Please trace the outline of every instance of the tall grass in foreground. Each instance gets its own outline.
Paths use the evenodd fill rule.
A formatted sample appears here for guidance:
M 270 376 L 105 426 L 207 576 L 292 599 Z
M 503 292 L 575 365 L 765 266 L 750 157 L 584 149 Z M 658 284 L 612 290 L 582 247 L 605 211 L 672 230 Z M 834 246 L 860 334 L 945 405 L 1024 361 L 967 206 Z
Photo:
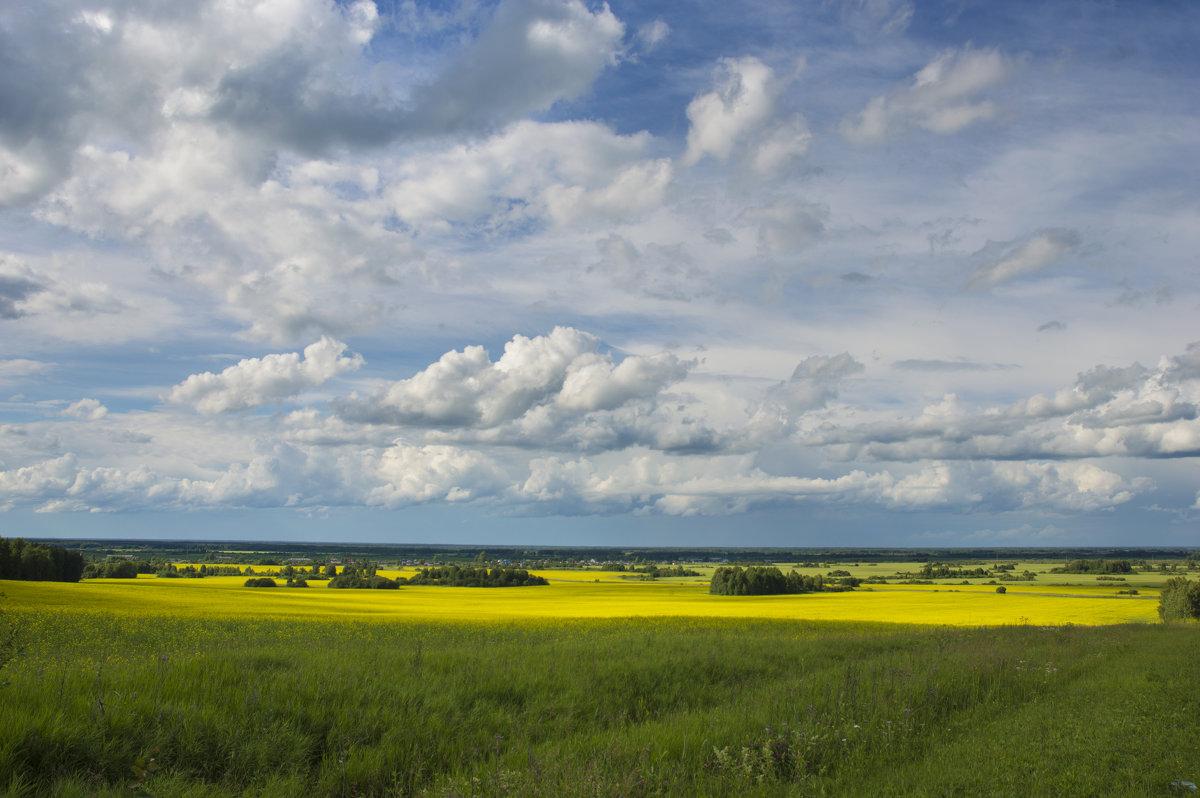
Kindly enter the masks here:
M 1200 632 L 1195 625 L 955 629 L 769 621 L 629 620 L 506 624 L 206 619 L 14 611 L 28 646 L 3 673 L 10 683 L 0 690 L 0 787 L 10 795 L 519 795 L 1170 795 L 1172 781 L 1199 781 Z

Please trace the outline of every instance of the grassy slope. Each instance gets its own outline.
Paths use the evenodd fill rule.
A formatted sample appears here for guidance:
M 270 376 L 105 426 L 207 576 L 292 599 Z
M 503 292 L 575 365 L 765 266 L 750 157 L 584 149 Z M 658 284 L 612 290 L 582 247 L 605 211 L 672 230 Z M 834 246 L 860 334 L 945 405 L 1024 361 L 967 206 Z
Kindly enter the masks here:
M 1200 781 L 1198 673 L 1200 635 L 1196 625 L 964 629 L 763 620 L 663 619 L 481 623 L 174 617 L 127 613 L 12 611 L 26 626 L 27 650 L 8 670 L 0 713 L 0 770 L 10 795 L 128 795 L 138 784 L 130 766 L 152 755 L 158 768 L 144 785 L 155 795 L 804 795 L 808 794 L 967 795 L 1168 795 L 1171 780 Z

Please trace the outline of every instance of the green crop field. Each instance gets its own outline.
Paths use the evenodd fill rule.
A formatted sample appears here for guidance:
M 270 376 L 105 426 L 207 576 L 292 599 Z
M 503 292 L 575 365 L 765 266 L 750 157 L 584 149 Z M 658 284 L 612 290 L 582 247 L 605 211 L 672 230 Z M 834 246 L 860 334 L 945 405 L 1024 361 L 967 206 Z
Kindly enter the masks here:
M 520 796 L 877 795 L 1177 795 L 1183 782 L 1200 782 L 1200 630 L 1195 623 L 1159 624 L 1151 579 L 1134 598 L 1085 576 L 1073 587 L 1012 583 L 1004 596 L 986 585 L 889 585 L 849 593 L 742 597 L 709 596 L 704 577 L 633 583 L 590 571 L 547 571 L 547 587 L 499 589 L 408 587 L 389 591 L 252 589 L 235 577 L 0 583 L 5 628 L 16 628 L 19 647 L 0 675 L 0 788 L 8 795 Z

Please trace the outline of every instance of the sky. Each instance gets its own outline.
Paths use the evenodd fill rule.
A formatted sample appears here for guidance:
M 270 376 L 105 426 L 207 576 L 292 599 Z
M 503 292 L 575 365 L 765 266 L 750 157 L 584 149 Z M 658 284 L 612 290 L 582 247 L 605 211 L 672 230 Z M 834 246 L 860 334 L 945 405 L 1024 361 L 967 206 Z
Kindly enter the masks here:
M 191 3 L 53 1 L 0 6 L 0 536 L 631 546 L 1200 546 L 1200 5 L 1193 2 L 1001 2 L 958 0 L 396 2 L 392 0 L 198 0 Z

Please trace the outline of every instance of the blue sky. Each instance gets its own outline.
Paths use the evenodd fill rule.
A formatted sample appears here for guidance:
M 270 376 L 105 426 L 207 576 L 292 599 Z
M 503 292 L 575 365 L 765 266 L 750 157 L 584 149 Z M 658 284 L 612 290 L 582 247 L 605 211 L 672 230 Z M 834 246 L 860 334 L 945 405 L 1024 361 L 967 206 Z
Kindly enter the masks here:
M 0 535 L 619 545 L 1200 545 L 1200 197 L 1200 58 L 1194 45 L 1200 10 L 1194 3 L 1018 3 L 858 0 L 788 3 L 379 2 L 101 3 L 64 1 L 0 10 Z

